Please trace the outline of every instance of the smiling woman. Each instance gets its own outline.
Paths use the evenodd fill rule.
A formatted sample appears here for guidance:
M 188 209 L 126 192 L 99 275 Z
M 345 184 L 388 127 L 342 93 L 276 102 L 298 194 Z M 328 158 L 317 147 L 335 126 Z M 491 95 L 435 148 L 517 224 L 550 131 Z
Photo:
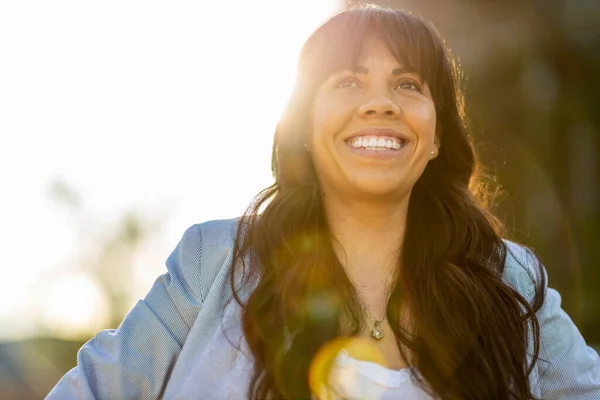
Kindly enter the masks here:
M 546 270 L 531 250 L 502 238 L 501 223 L 483 207 L 480 196 L 484 194 L 472 141 L 465 122 L 456 69 L 438 33 L 429 23 L 402 12 L 375 7 L 358 7 L 332 17 L 307 40 L 301 53 L 296 88 L 275 133 L 272 161 L 275 183 L 261 192 L 241 219 L 212 221 L 190 227 L 167 262 L 168 273 L 159 278 L 146 298 L 138 303 L 115 332 L 103 331 L 79 351 L 78 366 L 63 378 L 50 395 L 50 399 L 89 398 L 339 399 L 343 398 L 456 400 L 561 398 L 593 400 L 600 394 L 600 360 L 561 308 L 559 294 L 546 286 Z

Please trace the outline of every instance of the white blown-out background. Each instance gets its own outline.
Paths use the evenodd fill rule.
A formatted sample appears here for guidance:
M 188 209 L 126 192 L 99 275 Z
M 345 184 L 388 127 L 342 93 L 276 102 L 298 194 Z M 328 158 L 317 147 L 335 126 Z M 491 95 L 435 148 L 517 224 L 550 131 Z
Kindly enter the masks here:
M 271 1 L 163 2 L 137 0 L 90 2 L 60 0 L 54 1 L 4 1 L 0 6 L 0 228 L 2 287 L 0 291 L 0 339 L 18 339 L 46 333 L 67 336 L 103 328 L 103 294 L 80 266 L 82 246 L 89 255 L 94 253 L 91 230 L 109 232 L 128 209 L 159 220 L 160 228 L 135 259 L 131 290 L 134 300 L 143 297 L 157 276 L 164 272 L 164 261 L 188 226 L 199 221 L 239 216 L 255 193 L 271 183 L 270 156 L 273 130 L 291 89 L 298 52 L 307 35 L 340 6 L 336 0 Z

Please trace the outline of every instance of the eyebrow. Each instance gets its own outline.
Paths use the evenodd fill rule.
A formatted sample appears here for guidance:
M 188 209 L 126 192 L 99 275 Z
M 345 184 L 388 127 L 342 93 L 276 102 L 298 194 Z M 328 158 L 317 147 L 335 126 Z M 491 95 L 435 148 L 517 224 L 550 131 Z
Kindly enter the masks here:
M 392 75 L 400 75 L 404 73 L 414 73 L 414 71 L 407 67 L 399 67 L 392 70 Z M 359 65 L 358 65 L 353 68 L 354 72 L 362 74 L 368 75 L 369 71 L 366 67 Z

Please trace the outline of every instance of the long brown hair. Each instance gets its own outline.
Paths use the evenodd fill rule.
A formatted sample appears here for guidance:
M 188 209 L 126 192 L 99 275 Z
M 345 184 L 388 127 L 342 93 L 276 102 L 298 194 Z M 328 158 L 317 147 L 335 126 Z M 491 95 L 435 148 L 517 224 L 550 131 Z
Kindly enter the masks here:
M 401 63 L 420 73 L 431 89 L 441 135 L 440 155 L 430 162 L 412 190 L 402 251 L 398 265 L 408 266 L 399 270 L 387 307 L 387 315 L 400 348 L 406 346 L 415 356 L 418 373 L 414 376 L 424 389 L 442 399 L 533 399 L 527 379 L 538 357 L 539 329 L 535 314 L 543 302 L 542 281 L 536 289 L 533 305 L 502 280 L 508 248 L 502 238 L 502 226 L 482 202 L 488 192 L 482 180 L 465 117 L 457 67 L 436 30 L 427 22 L 404 12 L 370 6 L 354 8 L 336 15 L 319 28 L 305 43 L 300 56 L 296 89 L 276 130 L 273 148 L 272 167 L 276 182 L 259 193 L 239 222 L 231 271 L 231 283 L 235 298 L 243 308 L 242 320 L 244 334 L 254 359 L 254 370 L 249 389 L 251 399 L 275 398 L 288 399 L 311 398 L 308 375 L 311 362 L 321 347 L 343 333 L 357 334 L 362 327 L 363 315 L 355 289 L 336 256 L 312 162 L 304 147 L 309 134 L 310 106 L 317 88 L 333 72 L 356 65 L 364 39 L 370 34 L 378 35 Z M 235 284 L 238 262 L 243 265 L 243 278 L 257 283 L 247 300 L 241 300 Z M 400 327 L 400 310 L 404 305 L 410 310 L 413 329 L 409 333 Z M 341 332 L 340 321 L 342 314 L 351 321 L 350 331 Z M 533 337 L 532 362 L 527 363 L 528 333 Z

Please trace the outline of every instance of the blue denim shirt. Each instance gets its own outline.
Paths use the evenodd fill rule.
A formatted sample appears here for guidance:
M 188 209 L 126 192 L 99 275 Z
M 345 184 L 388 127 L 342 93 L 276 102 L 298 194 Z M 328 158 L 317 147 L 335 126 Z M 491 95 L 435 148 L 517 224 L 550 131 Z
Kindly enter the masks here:
M 173 399 L 186 376 L 193 367 L 194 353 L 201 350 L 219 323 L 226 302 L 230 297 L 229 272 L 237 219 L 204 222 L 190 227 L 166 262 L 167 272 L 158 278 L 146 297 L 135 305 L 117 329 L 102 331 L 80 348 L 77 357 L 77 365 L 62 378 L 45 399 L 52 400 L 83 399 Z M 561 307 L 561 297 L 555 289 L 547 288 L 545 302 L 537 314 L 541 329 L 541 341 L 540 358 L 546 361 L 538 361 L 530 377 L 531 386 L 535 397 L 542 399 L 600 400 L 600 359 L 597 353 L 587 345 L 577 328 Z M 529 300 L 533 299 L 532 263 L 524 247 L 507 241 L 508 251 L 504 279 Z M 225 369 L 227 360 L 214 359 L 214 365 Z M 250 292 L 252 287 L 242 287 L 243 291 Z

